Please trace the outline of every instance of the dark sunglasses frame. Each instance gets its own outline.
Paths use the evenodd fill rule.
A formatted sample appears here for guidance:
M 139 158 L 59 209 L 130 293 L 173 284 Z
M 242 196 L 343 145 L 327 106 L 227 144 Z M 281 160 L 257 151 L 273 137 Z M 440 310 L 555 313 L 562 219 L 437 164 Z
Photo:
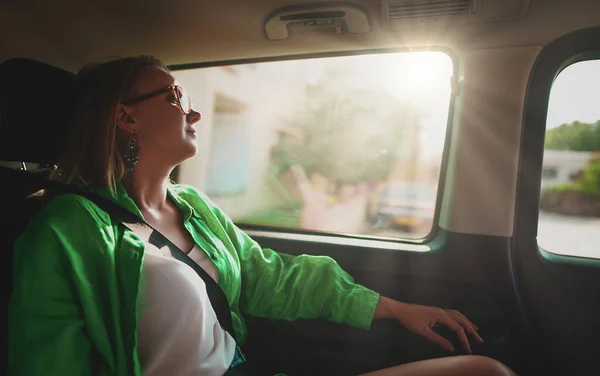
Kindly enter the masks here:
M 135 104 L 140 102 L 170 91 L 174 92 L 177 99 L 177 104 L 183 114 L 188 115 L 192 110 L 192 100 L 188 95 L 188 101 L 189 111 L 185 111 L 182 104 L 182 98 L 179 93 L 184 91 L 183 87 L 176 85 L 171 85 L 167 87 L 130 99 L 120 102 L 124 105 L 128 105 Z

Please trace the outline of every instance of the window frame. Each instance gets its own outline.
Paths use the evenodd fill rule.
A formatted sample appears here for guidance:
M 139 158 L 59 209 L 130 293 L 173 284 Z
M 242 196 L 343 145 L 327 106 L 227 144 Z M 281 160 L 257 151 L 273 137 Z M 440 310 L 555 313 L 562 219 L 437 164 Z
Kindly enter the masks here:
M 573 64 L 584 61 L 600 59 L 600 27 L 593 27 L 579 30 L 563 35 L 543 48 L 533 65 L 529 78 L 525 99 L 522 127 L 515 213 L 513 252 L 513 257 L 520 259 L 534 257 L 547 264 L 555 264 L 595 268 L 600 267 L 600 259 L 589 258 L 578 256 L 554 254 L 543 249 L 537 243 L 543 162 L 547 118 L 550 94 L 554 81 L 563 70 Z
M 452 136 L 457 83 L 459 71 L 459 62 L 456 53 L 450 48 L 443 46 L 426 46 L 419 48 L 388 48 L 336 51 L 238 59 L 228 60 L 220 60 L 170 65 L 167 67 L 172 71 L 229 66 L 233 65 L 250 64 L 295 60 L 303 60 L 319 58 L 342 57 L 381 54 L 420 52 L 441 52 L 448 56 L 452 63 L 452 71 L 451 92 L 440 169 L 440 173 L 437 186 L 436 202 L 431 232 L 423 238 L 397 238 L 363 234 L 341 233 L 259 225 L 244 224 L 238 226 L 251 236 L 281 238 L 300 241 L 339 244 L 348 244 L 373 248 L 419 252 L 429 251 L 441 248 L 445 241 L 446 235 L 444 230 L 440 231 L 439 222 L 443 193 L 446 182 L 448 161 Z M 176 181 L 178 176 L 178 167 L 172 175 Z

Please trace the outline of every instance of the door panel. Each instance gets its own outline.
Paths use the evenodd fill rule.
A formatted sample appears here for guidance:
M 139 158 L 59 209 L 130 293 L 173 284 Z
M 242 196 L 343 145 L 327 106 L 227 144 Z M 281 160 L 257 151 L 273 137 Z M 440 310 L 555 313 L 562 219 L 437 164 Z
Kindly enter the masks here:
M 527 349 L 535 349 L 526 329 L 516 297 L 510 265 L 509 238 L 467 235 L 440 231 L 431 244 L 443 243 L 441 247 L 429 252 L 390 251 L 259 237 L 253 236 L 262 246 L 291 254 L 315 254 L 331 256 L 360 283 L 386 296 L 402 301 L 458 309 L 478 325 L 485 342 L 481 344 L 472 343 L 474 353 L 490 356 L 504 362 L 517 370 L 527 358 L 533 361 L 540 356 Z M 403 328 L 400 324 L 392 321 L 376 321 L 369 332 L 331 323 L 322 320 L 302 320 L 292 323 L 250 318 L 247 347 L 250 356 L 266 366 L 273 365 L 272 371 L 284 370 L 291 374 L 325 374 L 355 374 L 418 360 L 451 355 L 435 345 Z M 463 353 L 454 334 L 447 329 L 439 332 L 454 343 L 458 354 Z

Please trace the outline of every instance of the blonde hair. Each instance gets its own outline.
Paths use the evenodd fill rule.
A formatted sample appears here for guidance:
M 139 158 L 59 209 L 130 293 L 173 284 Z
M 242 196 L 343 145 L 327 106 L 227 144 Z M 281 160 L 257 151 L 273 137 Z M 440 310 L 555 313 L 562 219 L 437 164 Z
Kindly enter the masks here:
M 50 175 L 50 179 L 82 187 L 108 187 L 114 195 L 118 183 L 126 177 L 127 169 L 124 156 L 125 148 L 125 138 L 116 124 L 120 102 L 141 93 L 134 93 L 134 85 L 144 69 L 152 67 L 169 71 L 156 57 L 142 55 L 137 57 L 122 58 L 98 64 L 85 65 L 77 74 L 77 95 L 75 109 L 70 125 L 69 132 L 56 168 Z

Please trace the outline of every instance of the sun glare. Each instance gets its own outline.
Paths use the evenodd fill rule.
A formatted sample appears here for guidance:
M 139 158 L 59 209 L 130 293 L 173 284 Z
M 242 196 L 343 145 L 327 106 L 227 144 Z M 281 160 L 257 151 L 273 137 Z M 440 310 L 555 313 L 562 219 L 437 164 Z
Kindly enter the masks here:
M 386 83 L 387 90 L 398 99 L 404 100 L 409 98 L 418 99 L 425 99 L 433 93 L 448 90 L 452 73 L 452 61 L 446 54 L 439 52 L 414 52 L 400 55 L 395 59 L 388 60 L 386 69 L 389 73 L 390 80 Z

